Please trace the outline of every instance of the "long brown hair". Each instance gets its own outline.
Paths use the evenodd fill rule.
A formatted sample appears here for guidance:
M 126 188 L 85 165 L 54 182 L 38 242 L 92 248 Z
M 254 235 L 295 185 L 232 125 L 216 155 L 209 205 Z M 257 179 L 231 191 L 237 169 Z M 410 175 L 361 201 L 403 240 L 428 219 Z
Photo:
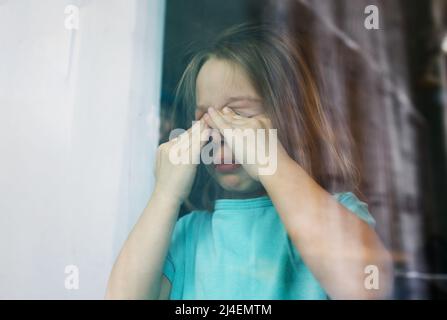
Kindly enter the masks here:
M 194 119 L 196 104 L 196 79 L 201 68 L 209 58 L 223 59 L 235 63 L 244 69 L 258 93 L 263 99 L 265 111 L 270 118 L 274 127 L 278 129 L 278 138 L 290 156 L 323 187 L 332 192 L 356 189 L 357 175 L 351 161 L 342 151 L 328 119 L 327 112 L 323 107 L 315 78 L 298 42 L 270 25 L 243 24 L 228 29 L 206 46 L 197 51 L 186 68 L 177 86 L 174 104 L 173 125 L 177 128 L 188 128 Z M 203 209 L 212 210 L 219 188 L 206 171 L 203 165 L 200 165 L 192 191 L 187 203 L 190 209 Z

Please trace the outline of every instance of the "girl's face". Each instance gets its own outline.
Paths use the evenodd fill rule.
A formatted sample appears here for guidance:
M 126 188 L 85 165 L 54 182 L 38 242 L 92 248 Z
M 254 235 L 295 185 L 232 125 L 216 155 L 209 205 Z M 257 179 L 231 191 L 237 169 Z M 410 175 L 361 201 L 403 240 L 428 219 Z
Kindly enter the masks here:
M 226 106 L 230 108 L 236 113 L 245 117 L 251 117 L 264 113 L 263 103 L 261 98 L 256 92 L 243 69 L 235 64 L 225 60 L 214 58 L 210 58 L 202 67 L 198 75 L 196 83 L 196 98 L 197 102 L 195 118 L 198 120 L 206 113 L 209 107 L 214 107 L 217 111 Z M 257 193 L 262 189 L 262 185 L 257 181 L 251 178 L 241 165 L 235 163 L 231 150 L 224 141 L 220 133 L 214 133 L 212 137 L 213 142 L 217 144 L 213 156 L 214 160 L 220 160 L 220 164 L 215 164 L 207 165 L 207 170 L 219 184 L 224 189 L 232 193 L 243 194 Z M 230 160 L 232 158 L 232 164 L 225 164 Z

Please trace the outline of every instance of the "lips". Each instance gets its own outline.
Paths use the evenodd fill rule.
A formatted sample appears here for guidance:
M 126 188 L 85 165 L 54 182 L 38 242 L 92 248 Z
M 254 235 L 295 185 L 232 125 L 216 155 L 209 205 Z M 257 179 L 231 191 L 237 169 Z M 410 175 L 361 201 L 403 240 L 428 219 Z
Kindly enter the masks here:
M 223 173 L 229 173 L 234 171 L 240 168 L 242 166 L 239 164 L 232 163 L 230 164 L 215 164 L 214 168 L 215 166 L 216 171 Z

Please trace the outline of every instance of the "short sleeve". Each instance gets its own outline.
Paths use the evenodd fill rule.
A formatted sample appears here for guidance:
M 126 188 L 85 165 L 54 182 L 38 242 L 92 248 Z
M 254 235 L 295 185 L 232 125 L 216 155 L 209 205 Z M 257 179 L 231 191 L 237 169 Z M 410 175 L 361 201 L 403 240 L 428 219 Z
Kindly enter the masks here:
M 366 203 L 359 200 L 354 193 L 350 192 L 346 192 L 342 193 L 337 193 L 333 196 L 343 205 L 348 209 L 355 214 L 361 219 L 370 225 L 370 226 L 375 227 L 376 222 L 370 213 L 368 209 L 368 205 Z
M 168 279 L 171 283 L 173 282 L 175 273 L 175 268 L 173 260 L 171 255 L 169 251 L 168 253 L 164 264 L 163 271 L 163 273 Z
M 180 266 L 181 260 L 184 254 L 185 238 L 183 228 L 184 230 L 184 221 L 183 217 L 176 221 L 176 222 L 171 238 L 170 244 L 163 268 L 163 273 L 169 280 L 172 285 L 176 273 L 176 269 Z

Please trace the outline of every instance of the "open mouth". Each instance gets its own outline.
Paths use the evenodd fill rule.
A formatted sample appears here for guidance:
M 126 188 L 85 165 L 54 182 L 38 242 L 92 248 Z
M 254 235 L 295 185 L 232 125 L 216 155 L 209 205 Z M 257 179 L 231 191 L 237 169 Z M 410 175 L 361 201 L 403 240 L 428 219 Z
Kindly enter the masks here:
M 229 164 L 215 164 L 214 167 L 217 172 L 224 173 L 229 173 L 233 172 L 237 170 L 241 167 L 241 164 L 231 163 Z

